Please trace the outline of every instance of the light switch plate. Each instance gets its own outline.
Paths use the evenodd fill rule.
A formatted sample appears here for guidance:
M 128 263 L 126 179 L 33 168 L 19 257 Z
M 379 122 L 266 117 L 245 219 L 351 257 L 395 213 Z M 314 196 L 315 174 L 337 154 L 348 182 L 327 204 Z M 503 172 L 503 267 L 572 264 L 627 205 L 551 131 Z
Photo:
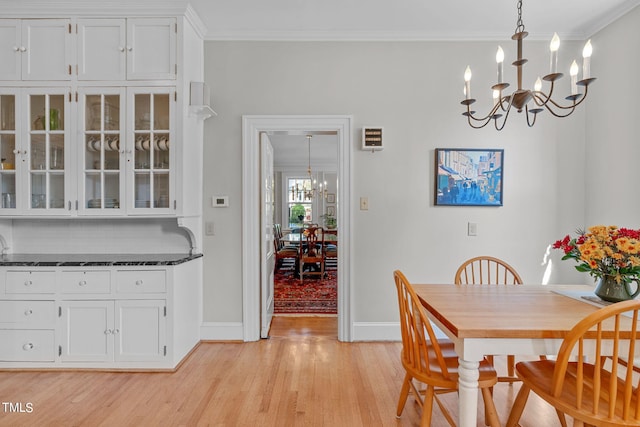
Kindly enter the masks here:
M 477 223 L 468 222 L 468 236 L 477 236 Z

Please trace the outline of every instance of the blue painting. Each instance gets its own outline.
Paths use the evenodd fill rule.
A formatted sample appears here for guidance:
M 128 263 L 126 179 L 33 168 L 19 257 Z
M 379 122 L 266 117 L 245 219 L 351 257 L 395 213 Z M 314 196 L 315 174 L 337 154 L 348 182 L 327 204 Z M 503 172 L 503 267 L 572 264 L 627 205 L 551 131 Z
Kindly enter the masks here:
M 504 149 L 453 149 L 437 148 L 435 152 L 436 167 L 435 180 L 435 205 L 458 206 L 503 206 L 503 159 Z

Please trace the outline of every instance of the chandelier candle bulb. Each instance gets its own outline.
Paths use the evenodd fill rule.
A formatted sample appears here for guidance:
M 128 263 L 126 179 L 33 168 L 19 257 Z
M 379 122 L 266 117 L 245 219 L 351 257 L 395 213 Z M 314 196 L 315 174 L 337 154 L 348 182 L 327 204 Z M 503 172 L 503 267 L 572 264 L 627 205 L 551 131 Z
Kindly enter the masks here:
M 590 40 L 588 40 L 583 49 L 583 80 L 589 79 L 590 77 L 590 58 L 592 54 L 592 46 Z
M 500 91 L 498 90 L 493 90 L 493 103 L 494 107 L 496 106 L 499 101 L 500 97 Z
M 503 83 L 503 70 L 504 56 L 504 52 L 500 45 L 498 47 L 496 55 L 496 60 L 498 68 L 497 74 L 498 82 L 499 83 Z
M 464 74 L 465 86 L 465 95 L 467 100 L 471 98 L 470 91 L 470 82 L 472 75 L 469 65 L 467 67 Z
M 574 60 L 570 68 L 571 84 L 571 94 L 575 96 L 578 92 L 577 87 L 577 77 L 579 69 L 577 64 L 575 60 Z
M 538 77 L 534 85 L 534 89 L 536 92 L 540 92 L 542 87 L 542 83 L 540 77 Z
M 558 52 L 560 44 L 560 39 L 555 32 L 550 43 L 550 50 L 551 54 L 550 65 L 550 74 L 554 74 L 557 72 L 557 68 Z

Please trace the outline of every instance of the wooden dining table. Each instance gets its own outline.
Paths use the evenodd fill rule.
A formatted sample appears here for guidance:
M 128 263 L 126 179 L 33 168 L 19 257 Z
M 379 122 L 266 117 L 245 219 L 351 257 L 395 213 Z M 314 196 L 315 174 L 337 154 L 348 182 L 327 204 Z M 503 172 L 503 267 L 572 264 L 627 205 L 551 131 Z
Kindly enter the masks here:
M 442 284 L 413 284 L 414 288 L 429 318 L 455 345 L 455 350 L 459 358 L 459 427 L 476 427 L 477 421 L 479 362 L 487 355 L 556 355 L 563 339 L 576 323 L 602 306 L 585 298 L 593 294 L 593 287 L 581 285 L 465 285 Z

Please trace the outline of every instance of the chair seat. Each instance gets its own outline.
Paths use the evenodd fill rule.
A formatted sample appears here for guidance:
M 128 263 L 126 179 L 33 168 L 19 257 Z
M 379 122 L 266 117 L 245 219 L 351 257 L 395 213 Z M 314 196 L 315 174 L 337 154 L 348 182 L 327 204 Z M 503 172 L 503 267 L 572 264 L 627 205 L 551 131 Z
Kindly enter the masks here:
M 561 412 L 573 417 L 577 415 L 575 411 L 576 394 L 577 362 L 568 363 L 562 390 L 559 396 L 554 397 L 552 393 L 553 375 L 556 364 L 553 360 L 524 361 L 516 364 L 516 373 L 522 379 L 527 381 L 527 385 L 537 394 L 546 401 L 552 404 Z M 583 412 L 593 412 L 593 384 L 588 379 L 593 378 L 596 368 L 591 364 L 584 364 L 582 374 L 585 380 L 582 397 L 582 404 Z M 604 426 L 622 425 L 638 426 L 639 422 L 625 422 L 621 417 L 621 413 L 616 414 L 618 419 L 613 423 L 608 418 L 607 409 L 604 405 L 599 408 L 598 414 L 595 418 L 600 420 Z M 606 394 L 610 387 L 610 372 L 601 369 L 601 383 L 599 387 L 601 393 Z M 623 393 L 619 392 L 617 396 L 617 409 L 621 409 L 623 404 Z M 618 378 L 618 390 L 624 390 L 624 381 Z M 635 394 L 631 400 L 631 407 L 635 408 L 637 401 Z

